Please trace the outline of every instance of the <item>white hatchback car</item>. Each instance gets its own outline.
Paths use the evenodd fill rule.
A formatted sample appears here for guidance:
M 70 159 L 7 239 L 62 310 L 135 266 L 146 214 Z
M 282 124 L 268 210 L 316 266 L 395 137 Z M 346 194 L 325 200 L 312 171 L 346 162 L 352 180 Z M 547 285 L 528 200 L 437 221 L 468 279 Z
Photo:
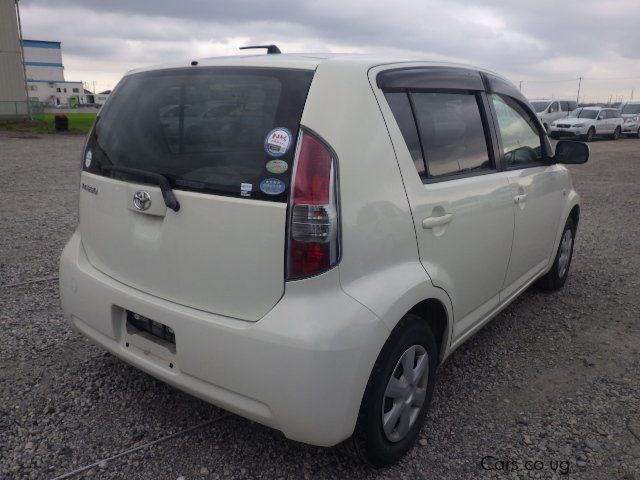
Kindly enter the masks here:
M 124 76 L 100 113 L 82 154 L 78 227 L 60 257 L 60 288 L 63 307 L 71 326 L 121 359 L 176 387 L 240 415 L 280 430 L 290 439 L 328 447 L 348 439 L 365 461 L 378 466 L 390 465 L 408 451 L 418 435 L 434 389 L 437 365 L 536 280 L 546 289 L 560 289 L 567 279 L 580 212 L 579 199 L 564 163 L 586 163 L 589 147 L 577 142 L 559 141 L 554 154 L 536 113 L 513 85 L 495 73 L 459 65 L 343 55 L 273 55 L 210 59 L 133 71 Z M 185 105 L 223 105 L 216 118 L 203 118 L 195 136 L 186 132 Z M 173 108 L 177 115 L 161 115 Z
M 588 142 L 592 141 L 596 136 L 605 136 L 613 140 L 617 140 L 620 136 L 622 131 L 623 120 L 618 110 L 614 108 L 592 107 L 581 107 L 571 112 L 569 117 L 554 121 L 551 125 L 548 132 L 551 138 L 559 138 L 565 136 L 582 138 Z

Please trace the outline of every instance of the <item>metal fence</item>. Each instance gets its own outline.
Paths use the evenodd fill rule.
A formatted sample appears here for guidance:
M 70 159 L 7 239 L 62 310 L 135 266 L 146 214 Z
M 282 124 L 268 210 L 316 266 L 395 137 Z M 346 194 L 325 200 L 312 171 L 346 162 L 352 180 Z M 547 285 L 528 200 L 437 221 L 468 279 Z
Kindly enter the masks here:
M 44 103 L 33 101 L 0 101 L 0 120 L 16 120 L 25 119 L 44 120 Z

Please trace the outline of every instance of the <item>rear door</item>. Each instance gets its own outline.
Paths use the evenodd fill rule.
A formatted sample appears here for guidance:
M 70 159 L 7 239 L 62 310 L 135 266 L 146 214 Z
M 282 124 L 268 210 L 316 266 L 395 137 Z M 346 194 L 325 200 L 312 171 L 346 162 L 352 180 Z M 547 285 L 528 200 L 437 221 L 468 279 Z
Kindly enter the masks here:
M 455 68 L 428 67 L 424 68 L 382 72 L 377 78 L 402 135 L 393 137 L 398 155 L 411 156 L 412 163 L 406 161 L 403 174 L 414 222 L 421 262 L 435 285 L 444 289 L 452 299 L 454 314 L 453 339 L 459 339 L 497 306 L 500 291 L 505 277 L 514 228 L 513 200 L 506 174 L 496 168 L 492 127 L 488 121 L 486 100 L 481 77 L 477 71 Z
M 90 262 L 98 269 L 117 280 L 139 290 L 176 303 L 210 312 L 248 320 L 258 320 L 276 304 L 284 292 L 285 225 L 290 172 L 299 124 L 313 72 L 308 70 L 240 67 L 194 67 L 147 72 L 128 76 L 119 84 L 101 113 L 89 139 L 81 178 L 80 225 L 82 242 Z M 166 207 L 159 187 L 145 177 L 112 170 L 109 166 L 132 168 L 166 176 L 181 206 L 177 212 Z

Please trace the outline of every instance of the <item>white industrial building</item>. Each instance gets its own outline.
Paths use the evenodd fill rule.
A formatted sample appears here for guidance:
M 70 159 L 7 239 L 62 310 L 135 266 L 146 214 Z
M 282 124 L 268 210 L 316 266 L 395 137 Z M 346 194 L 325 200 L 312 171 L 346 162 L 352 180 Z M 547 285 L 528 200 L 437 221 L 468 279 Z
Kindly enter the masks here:
M 39 101 L 46 105 L 71 107 L 86 103 L 82 81 L 65 81 L 61 46 L 61 42 L 23 39 L 22 44 L 29 99 Z

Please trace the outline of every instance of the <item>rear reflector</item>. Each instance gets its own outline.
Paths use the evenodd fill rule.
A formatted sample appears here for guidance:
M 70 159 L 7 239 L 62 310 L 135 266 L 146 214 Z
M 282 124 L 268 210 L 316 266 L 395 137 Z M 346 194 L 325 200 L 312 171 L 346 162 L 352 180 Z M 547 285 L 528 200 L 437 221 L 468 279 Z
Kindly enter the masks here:
M 297 155 L 294 161 L 293 192 L 289 216 L 289 227 L 287 271 L 287 280 L 295 280 L 319 274 L 333 267 L 339 259 L 339 213 L 337 203 L 336 169 L 337 165 L 335 157 L 329 148 L 318 138 L 309 132 L 301 130 Z

